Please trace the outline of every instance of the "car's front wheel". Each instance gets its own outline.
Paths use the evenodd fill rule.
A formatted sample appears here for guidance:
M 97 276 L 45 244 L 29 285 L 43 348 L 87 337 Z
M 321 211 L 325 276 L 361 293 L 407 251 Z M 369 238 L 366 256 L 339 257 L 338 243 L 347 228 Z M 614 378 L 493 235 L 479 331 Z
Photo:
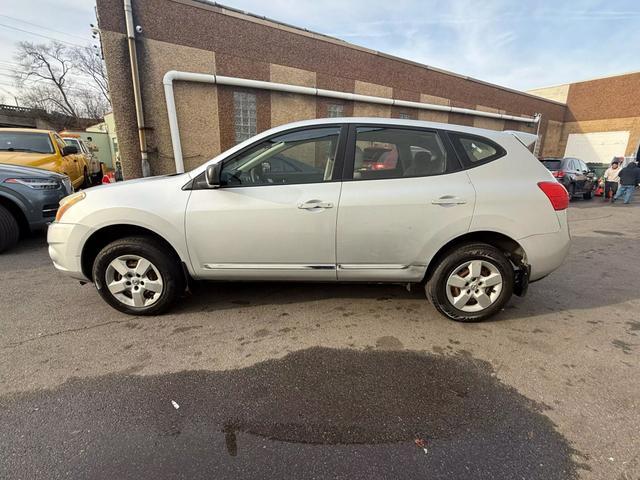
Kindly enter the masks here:
M 166 311 L 176 300 L 183 290 L 184 280 L 178 260 L 160 242 L 148 237 L 128 237 L 111 242 L 98 253 L 93 266 L 93 279 L 98 291 L 105 301 L 116 309 L 128 314 L 139 315 L 155 315 Z
M 513 266 L 503 253 L 493 246 L 482 243 L 474 243 L 460 246 L 450 252 L 439 264 L 425 286 L 427 297 L 437 310 L 452 320 L 467 322 L 481 321 L 499 312 L 511 297 L 513 292 L 514 278 Z
M 16 219 L 8 209 L 1 205 L 0 206 L 0 253 L 10 248 L 16 244 L 19 238 L 20 232 L 19 225 Z

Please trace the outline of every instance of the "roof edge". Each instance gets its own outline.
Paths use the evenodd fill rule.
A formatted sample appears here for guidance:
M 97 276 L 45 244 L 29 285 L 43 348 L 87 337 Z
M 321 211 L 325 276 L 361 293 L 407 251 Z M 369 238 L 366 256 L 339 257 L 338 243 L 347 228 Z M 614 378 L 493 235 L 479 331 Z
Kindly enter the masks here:
M 290 32 L 296 34 L 339 45 L 410 65 L 415 66 L 436 72 L 505 91 L 511 93 L 524 96 L 551 104 L 566 107 L 565 103 L 545 98 L 523 91 L 496 84 L 421 63 L 357 45 L 329 35 L 312 31 L 303 27 L 299 27 L 276 20 L 224 5 L 219 3 L 206 0 L 169 0 L 173 2 L 191 6 L 238 18 Z

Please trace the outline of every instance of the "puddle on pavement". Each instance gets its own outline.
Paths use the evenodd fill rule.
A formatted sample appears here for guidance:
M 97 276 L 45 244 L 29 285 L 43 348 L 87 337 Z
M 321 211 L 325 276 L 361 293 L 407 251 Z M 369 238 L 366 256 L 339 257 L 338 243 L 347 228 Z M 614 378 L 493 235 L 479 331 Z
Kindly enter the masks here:
M 243 369 L 219 372 L 190 371 L 154 376 L 115 374 L 94 378 L 72 380 L 56 389 L 0 397 L 0 449 L 2 478 L 185 478 L 408 478 L 573 479 L 579 466 L 572 459 L 574 451 L 536 404 L 494 378 L 489 364 L 466 355 L 448 356 L 396 351 L 361 351 L 312 348 Z M 425 439 L 427 452 L 415 446 L 415 438 Z

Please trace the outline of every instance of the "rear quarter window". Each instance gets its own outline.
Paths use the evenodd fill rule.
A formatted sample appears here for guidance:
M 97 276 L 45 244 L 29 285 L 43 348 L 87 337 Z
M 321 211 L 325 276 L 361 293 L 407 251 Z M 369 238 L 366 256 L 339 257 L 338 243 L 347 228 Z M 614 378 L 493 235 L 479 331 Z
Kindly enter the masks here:
M 560 160 L 544 160 L 541 162 L 548 170 L 553 171 L 560 170 L 561 168 L 562 161 Z
M 487 138 L 480 136 L 450 132 L 449 135 L 459 156 L 464 164 L 468 167 L 472 167 L 490 162 L 502 157 L 506 154 L 504 148 Z

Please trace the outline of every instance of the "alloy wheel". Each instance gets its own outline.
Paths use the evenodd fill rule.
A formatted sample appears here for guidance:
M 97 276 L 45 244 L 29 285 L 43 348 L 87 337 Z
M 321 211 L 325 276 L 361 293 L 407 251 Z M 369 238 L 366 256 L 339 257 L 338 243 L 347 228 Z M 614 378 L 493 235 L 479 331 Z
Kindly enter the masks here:
M 164 289 L 163 279 L 157 267 L 148 260 L 138 255 L 122 255 L 112 260 L 107 267 L 105 274 L 105 285 L 115 299 L 128 306 L 137 307 L 148 307 L 154 304 L 161 296 Z
M 466 262 L 455 268 L 448 278 L 446 284 L 446 294 L 450 303 L 459 310 L 466 312 L 479 312 L 491 306 L 499 298 L 503 285 L 503 279 L 497 267 L 489 261 L 477 259 Z

